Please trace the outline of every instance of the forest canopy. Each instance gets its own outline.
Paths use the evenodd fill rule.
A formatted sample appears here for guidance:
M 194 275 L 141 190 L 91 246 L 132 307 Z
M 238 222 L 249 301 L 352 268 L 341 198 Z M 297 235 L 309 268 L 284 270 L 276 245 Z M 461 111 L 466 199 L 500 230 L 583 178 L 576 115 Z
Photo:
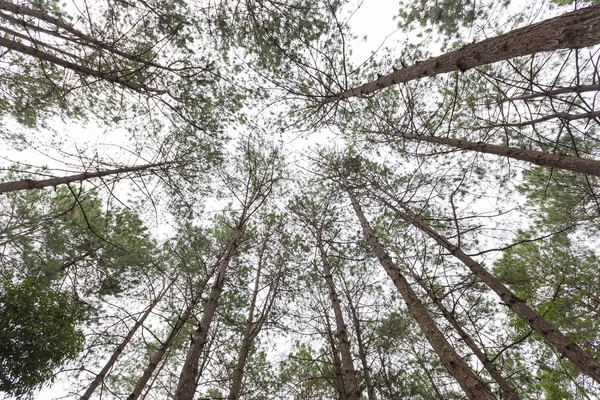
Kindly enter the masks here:
M 166 0 L 112 1 L 0 0 L 0 165 L 0 397 L 86 399 L 342 399 L 590 399 L 600 397 L 600 107 L 600 5 L 598 1 L 428 0 L 387 2 L 282 0 L 210 1 Z

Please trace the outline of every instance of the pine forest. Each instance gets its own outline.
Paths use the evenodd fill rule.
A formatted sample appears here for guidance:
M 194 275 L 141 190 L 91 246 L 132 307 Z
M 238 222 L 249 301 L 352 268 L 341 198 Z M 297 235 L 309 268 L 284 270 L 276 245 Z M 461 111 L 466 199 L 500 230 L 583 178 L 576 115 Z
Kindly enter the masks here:
M 177 399 L 387 400 L 600 399 L 600 0 L 0 0 L 0 399 Z

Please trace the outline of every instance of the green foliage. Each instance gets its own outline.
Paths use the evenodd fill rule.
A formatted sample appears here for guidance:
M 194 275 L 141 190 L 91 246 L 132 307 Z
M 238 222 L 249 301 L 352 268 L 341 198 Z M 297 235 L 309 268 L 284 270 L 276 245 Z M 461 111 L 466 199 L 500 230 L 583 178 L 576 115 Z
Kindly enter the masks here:
M 558 230 L 568 227 L 573 227 L 580 224 L 595 230 L 600 230 L 600 206 L 597 202 L 596 194 L 600 186 L 597 178 L 562 170 L 555 170 L 536 166 L 523 173 L 523 182 L 518 188 L 520 193 L 527 196 L 527 204 L 533 212 L 539 226 L 543 226 L 549 229 Z
M 84 309 L 68 295 L 50 289 L 33 279 L 28 279 L 18 284 L 3 281 L 0 298 L 0 390 L 12 396 L 24 396 L 44 383 L 53 379 L 53 372 L 65 362 L 76 357 L 83 347 L 85 338 L 76 325 L 84 319 Z
M 155 246 L 139 217 L 129 210 L 122 207 L 104 211 L 102 201 L 92 193 L 74 193 L 64 186 L 54 191 L 39 190 L 12 193 L 8 196 L 0 220 L 13 222 L 0 232 L 0 236 L 11 250 L 5 249 L 5 261 L 2 272 L 7 279 L 14 276 L 20 279 L 33 277 L 48 285 L 70 274 L 78 277 L 73 282 L 87 293 L 95 293 L 101 295 L 114 294 L 136 283 L 135 279 L 121 279 L 151 264 Z

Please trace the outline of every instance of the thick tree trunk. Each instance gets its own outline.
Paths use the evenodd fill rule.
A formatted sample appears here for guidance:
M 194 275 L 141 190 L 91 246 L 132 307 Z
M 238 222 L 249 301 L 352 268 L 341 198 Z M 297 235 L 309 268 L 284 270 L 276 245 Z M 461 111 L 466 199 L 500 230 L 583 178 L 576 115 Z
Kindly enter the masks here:
M 594 45 L 600 43 L 600 4 L 569 13 L 522 28 L 510 32 L 502 35 L 465 46 L 458 50 L 399 69 L 387 75 L 381 76 L 376 80 L 331 96 L 324 101 L 330 102 L 353 97 L 360 97 L 369 95 L 382 89 L 397 84 L 404 83 L 420 78 L 455 71 L 465 71 L 476 67 L 530 54 L 561 49 L 575 49 Z
M 172 286 L 173 282 L 171 282 L 149 306 L 140 319 L 138 319 L 125 337 L 115 350 L 112 355 L 103 368 L 97 375 L 83 395 L 80 398 L 80 400 L 88 400 L 100 384 L 101 384 L 116 362 L 126 346 L 130 341 L 152 311 L 166 293 Z
M 91 172 L 85 172 L 69 176 L 52 178 L 40 180 L 25 179 L 16 181 L 6 182 L 0 183 L 0 193 L 4 193 L 22 190 L 33 189 L 38 189 L 46 187 L 55 187 L 62 184 L 66 184 L 74 182 L 78 182 L 101 177 L 155 169 L 172 164 L 172 162 L 165 162 L 163 163 L 149 164 L 132 167 L 125 167 L 108 170 Z
M 239 243 L 242 233 L 245 216 L 245 212 L 240 221 L 243 221 L 234 229 L 233 236 L 229 241 L 227 249 L 221 260 L 208 300 L 205 305 L 202 317 L 195 332 L 194 332 L 182 370 L 180 374 L 178 386 L 173 400 L 193 400 L 196 391 L 199 368 L 199 361 L 202 353 L 207 342 L 208 333 L 212 323 L 225 282 L 226 275 L 229 264 Z
M 416 282 L 421 286 L 443 315 L 456 331 L 466 344 L 473 352 L 493 379 L 496 381 L 502 391 L 501 398 L 505 398 L 511 400 L 520 400 L 520 398 L 508 381 L 501 374 L 496 367 L 487 357 L 483 351 L 468 334 L 462 327 L 451 312 L 446 308 L 440 298 L 420 279 L 412 270 L 411 273 Z
M 559 353 L 568 359 L 574 364 L 579 367 L 581 371 L 591 377 L 596 381 L 600 383 L 600 365 L 597 360 L 588 354 L 542 317 L 481 265 L 444 237 L 431 228 L 427 223 L 420 218 L 404 203 L 399 203 L 403 210 L 393 207 L 394 211 L 402 218 L 424 232 L 457 258 L 473 272 L 479 280 L 496 292 L 506 306 L 521 318 L 534 330 L 557 349 Z
M 152 356 L 149 364 L 144 371 L 131 394 L 127 398 L 127 400 L 137 400 L 141 394 L 166 353 L 181 330 L 188 320 L 200 300 L 206 286 L 208 276 L 204 281 L 199 284 L 189 303 L 181 316 L 177 320 L 168 336 Z
M 485 143 L 481 142 L 473 142 L 465 140 L 442 137 L 438 137 L 396 132 L 382 132 L 381 135 L 398 137 L 406 139 L 443 145 L 468 150 L 502 156 L 532 163 L 537 165 L 566 170 L 596 176 L 600 176 L 600 161 L 587 159 L 573 156 L 558 154 L 547 153 L 538 151 Z
M 324 276 L 329 288 L 329 295 L 334 313 L 336 326 L 336 334 L 339 345 L 339 349 L 341 357 L 342 371 L 346 396 L 348 400 L 360 400 L 360 392 L 352 357 L 351 348 L 340 302 L 336 289 L 332 274 L 331 268 L 326 254 L 320 229 L 316 226 L 316 239 L 318 248 L 322 263 Z
M 342 176 L 342 183 L 349 196 L 355 212 L 361 224 L 366 241 L 369 245 L 388 275 L 392 280 L 405 302 L 410 313 L 416 321 L 424 335 L 438 355 L 449 372 L 453 376 L 469 398 L 473 400 L 495 399 L 488 385 L 480 379 L 457 353 L 438 328 L 428 311 L 411 287 L 409 283 L 392 260 L 384 248 L 379 242 L 374 231 L 365 216 L 356 196 L 344 177 Z

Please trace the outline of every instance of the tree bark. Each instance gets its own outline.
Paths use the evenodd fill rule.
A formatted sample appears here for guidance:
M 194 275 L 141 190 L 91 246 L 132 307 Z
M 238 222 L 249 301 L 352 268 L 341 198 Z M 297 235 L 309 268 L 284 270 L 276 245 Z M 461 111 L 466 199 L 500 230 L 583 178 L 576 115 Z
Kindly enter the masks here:
M 137 400 L 143 391 L 149 380 L 173 342 L 189 318 L 200 300 L 206 286 L 209 275 L 198 286 L 191 300 L 181 316 L 177 320 L 171 331 L 165 340 L 152 356 L 149 364 L 144 371 L 131 394 L 127 398 L 127 400 Z
M 449 372 L 453 376 L 469 398 L 473 400 L 496 399 L 488 385 L 479 378 L 458 354 L 444 336 L 437 326 L 426 308 L 412 289 L 409 283 L 392 260 L 384 248 L 379 242 L 374 231 L 365 216 L 356 196 L 342 174 L 342 185 L 349 196 L 353 207 L 363 229 L 364 237 L 388 275 L 392 280 L 405 302 L 409 311 L 421 329 L 426 338 L 438 355 Z
M 454 71 L 466 71 L 476 67 L 530 54 L 561 49 L 575 49 L 594 45 L 600 43 L 600 5 L 594 5 L 522 28 L 514 30 L 508 33 L 476 43 L 465 46 L 461 49 L 396 70 L 389 75 L 379 76 L 376 80 L 325 98 L 325 102 L 332 102 L 353 97 L 363 97 L 374 93 L 384 88 L 397 84 L 404 83 L 427 76 L 431 76 Z
M 365 385 L 367 389 L 367 395 L 369 400 L 376 400 L 375 392 L 371 377 L 370 367 L 367 358 L 367 353 L 362 334 L 359 317 L 356 309 L 353 304 L 351 296 L 346 291 L 346 296 L 351 313 L 358 349 L 359 359 L 360 359 L 365 381 Z
M 216 277 L 211 289 L 208 301 L 205 305 L 202 317 L 192 337 L 185 361 L 181 371 L 177 388 L 174 398 L 174 400 L 192 400 L 196 392 L 200 358 L 208 339 L 208 332 L 217 309 L 218 303 L 224 287 L 227 270 L 230 262 L 236 250 L 242 235 L 245 219 L 245 212 L 238 223 L 228 244 L 227 249 L 220 262 Z
M 360 392 L 353 362 L 350 343 L 348 338 L 347 327 L 345 323 L 341 306 L 334 282 L 330 265 L 324 247 L 322 235 L 320 227 L 315 227 L 317 247 L 320 255 L 323 268 L 324 277 L 327 283 L 329 295 L 334 313 L 336 326 L 336 334 L 339 345 L 339 350 L 341 357 L 342 371 L 344 383 L 344 389 L 348 400 L 360 400 Z
M 522 319 L 534 330 L 557 349 L 559 353 L 568 359 L 584 373 L 591 377 L 596 381 L 600 383 L 600 365 L 597 360 L 584 351 L 581 347 L 574 343 L 561 332 L 555 328 L 508 288 L 481 265 L 444 237 L 431 228 L 427 223 L 420 218 L 404 203 L 399 203 L 404 212 L 396 207 L 391 208 L 402 218 L 424 232 L 458 259 L 476 275 L 478 279 L 492 289 L 502 300 L 504 304 Z
M 80 74 L 96 78 L 121 85 L 126 88 L 139 92 L 155 94 L 159 95 L 168 93 L 168 90 L 162 90 L 150 87 L 146 85 L 135 83 L 126 79 L 127 73 L 121 76 L 115 74 L 111 72 L 106 72 L 98 70 L 63 59 L 51 54 L 30 46 L 2 37 L 0 37 L 0 45 L 8 49 L 37 58 L 37 59 L 51 63 L 74 71 Z
M 254 341 L 265 322 L 274 303 L 278 289 L 280 276 L 277 277 L 277 281 L 271 287 L 267 297 L 266 303 L 257 321 L 255 321 L 255 317 L 258 294 L 261 289 L 260 284 L 261 273 L 264 265 L 264 255 L 267 249 L 269 242 L 269 236 L 268 234 L 260 250 L 257 264 L 258 264 L 250 306 L 241 344 L 228 396 L 228 400 L 237 400 L 240 396 L 243 382 L 244 370 L 251 347 Z
M 103 368 L 97 375 L 83 395 L 80 398 L 80 400 L 88 400 L 100 384 L 101 384 L 116 362 L 126 346 L 133 337 L 137 331 L 143 324 L 146 319 L 154 308 L 171 287 L 175 281 L 172 281 L 159 295 L 150 305 L 141 318 L 137 320 L 126 336 L 117 347 L 108 361 Z
M 162 162 L 164 163 L 149 164 L 132 167 L 126 167 L 94 172 L 85 172 L 78 174 L 63 177 L 59 177 L 40 180 L 24 179 L 16 181 L 6 182 L 0 183 L 0 193 L 4 193 L 22 190 L 35 189 L 39 189 L 47 187 L 55 187 L 62 184 L 66 184 L 74 182 L 78 182 L 96 178 L 133 172 L 148 170 L 174 164 L 171 162 Z
M 539 151 L 518 148 L 457 139 L 396 132 L 386 132 L 381 135 L 398 137 L 406 139 L 444 145 L 461 149 L 502 156 L 532 163 L 537 165 L 566 170 L 589 175 L 600 176 L 600 161 L 582 158 L 568 155 L 547 153 Z
M 514 389 L 498 370 L 494 364 L 489 360 L 483 351 L 468 334 L 462 327 L 451 312 L 446 308 L 440 298 L 424 283 L 422 278 L 418 277 L 412 270 L 411 274 L 415 280 L 425 291 L 430 298 L 438 308 L 442 314 L 480 361 L 492 378 L 496 381 L 502 392 L 500 398 L 512 400 L 520 400 L 520 398 Z

